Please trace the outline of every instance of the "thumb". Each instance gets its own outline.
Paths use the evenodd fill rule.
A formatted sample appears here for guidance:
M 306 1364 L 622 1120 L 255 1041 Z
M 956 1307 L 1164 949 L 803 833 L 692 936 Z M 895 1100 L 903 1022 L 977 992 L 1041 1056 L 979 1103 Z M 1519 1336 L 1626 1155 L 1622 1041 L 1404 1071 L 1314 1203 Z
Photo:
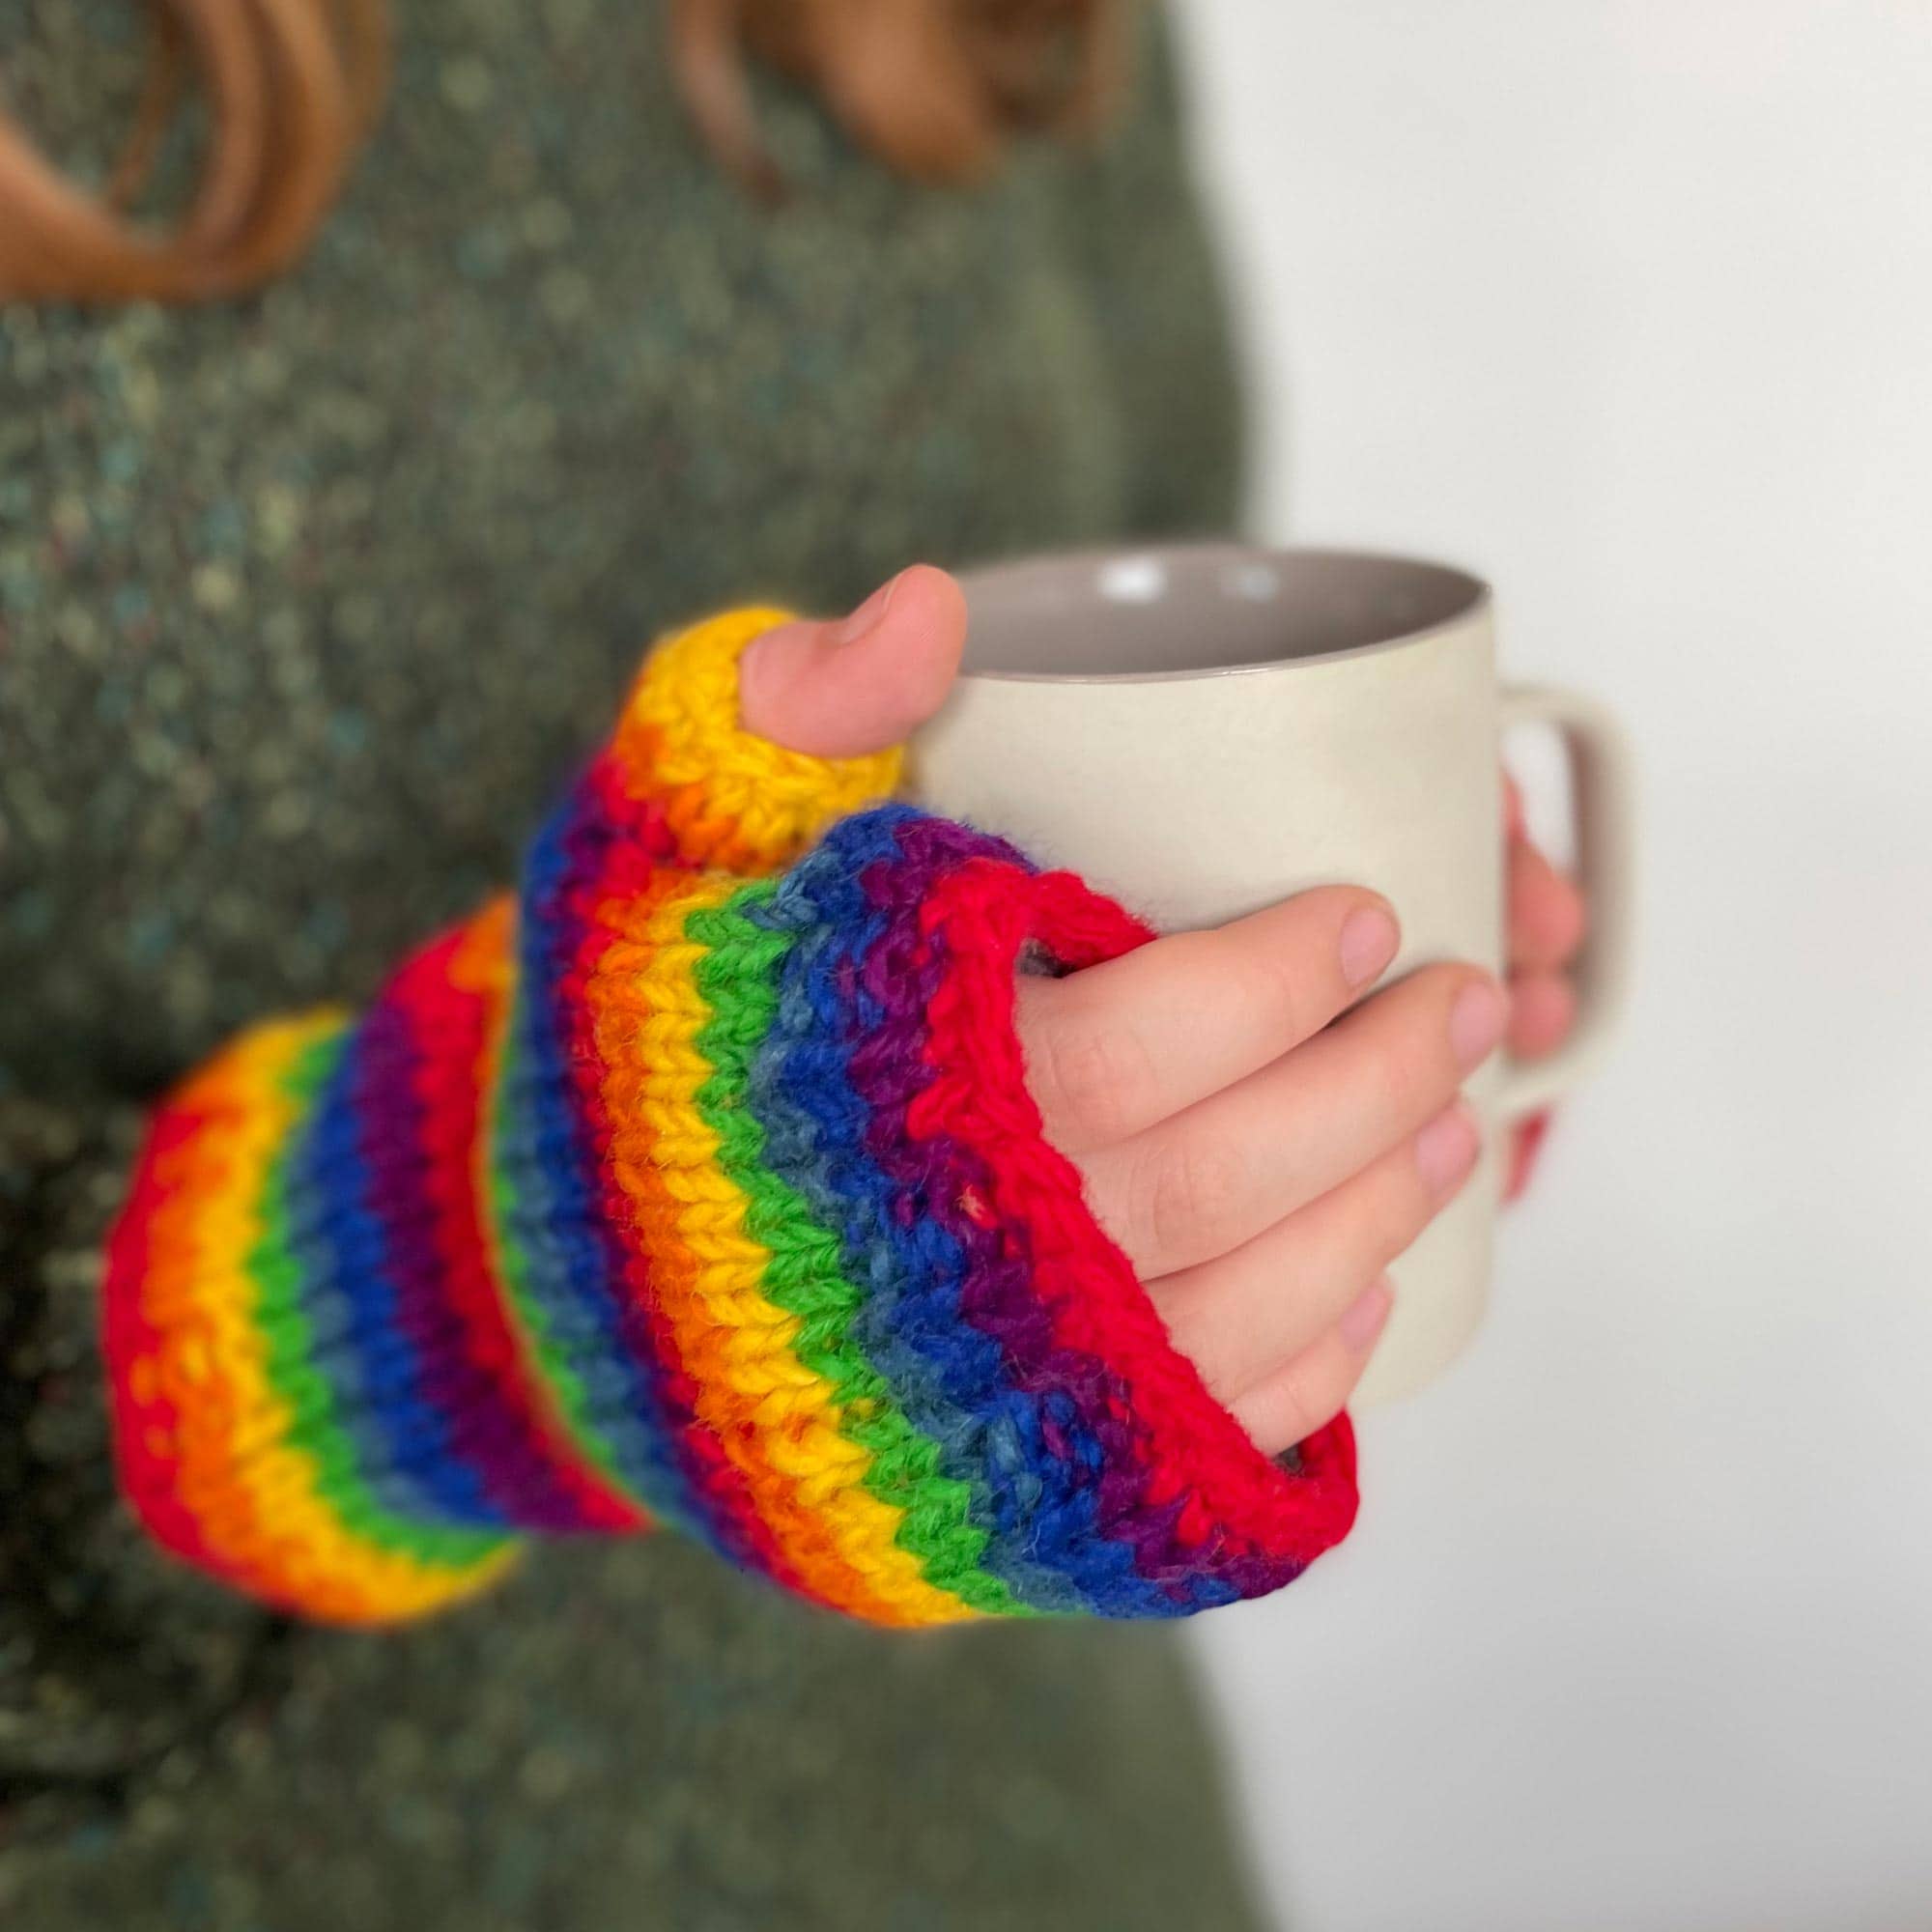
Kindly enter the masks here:
M 843 620 L 788 622 L 760 637 L 743 654 L 739 667 L 741 724 L 753 734 L 808 755 L 838 758 L 868 754 L 897 744 L 936 712 L 953 683 L 965 640 L 967 620 L 964 596 L 955 579 L 931 565 L 916 564 L 897 574 Z

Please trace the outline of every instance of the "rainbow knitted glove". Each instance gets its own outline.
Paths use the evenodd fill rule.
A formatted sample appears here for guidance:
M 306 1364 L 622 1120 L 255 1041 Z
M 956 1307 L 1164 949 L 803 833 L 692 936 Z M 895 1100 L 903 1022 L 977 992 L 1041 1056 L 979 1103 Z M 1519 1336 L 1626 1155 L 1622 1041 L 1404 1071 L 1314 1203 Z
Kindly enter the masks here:
M 1142 944 L 1148 929 L 1066 874 L 1042 874 L 997 838 L 889 804 L 898 754 L 833 763 L 781 751 L 737 729 L 737 653 L 784 613 L 748 610 L 697 627 L 650 659 L 614 735 L 534 841 L 520 889 L 410 958 L 365 1013 L 326 1012 L 256 1028 L 190 1077 L 158 1111 L 110 1249 L 104 1314 L 124 1488 L 155 1535 L 175 1553 L 293 1612 L 352 1623 L 409 1618 L 478 1590 L 533 1536 L 683 1528 L 739 1566 L 851 1615 L 893 1626 L 1050 1611 L 1170 1616 L 1274 1590 L 1345 1534 L 1355 1509 L 1352 1438 L 1343 1417 L 1280 1464 L 1263 1455 L 1173 1347 L 1126 1261 L 1089 1214 L 1076 1172 L 1041 1136 L 1012 1023 L 1018 967 L 1078 968 Z

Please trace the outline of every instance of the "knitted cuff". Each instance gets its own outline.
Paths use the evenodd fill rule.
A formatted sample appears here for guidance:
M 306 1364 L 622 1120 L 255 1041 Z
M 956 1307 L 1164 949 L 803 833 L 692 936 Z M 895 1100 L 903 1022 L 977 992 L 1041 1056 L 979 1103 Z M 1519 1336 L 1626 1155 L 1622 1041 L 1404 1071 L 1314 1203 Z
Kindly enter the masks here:
M 359 1020 L 328 1014 L 258 1029 L 195 1076 L 159 1114 L 110 1255 L 106 1326 L 127 1490 L 163 1543 L 240 1585 L 305 1614 L 363 1622 L 414 1615 L 481 1586 L 527 1534 L 630 1531 L 666 1520 L 795 1592 L 870 1621 L 901 1625 L 1043 1611 L 1172 1615 L 1276 1588 L 1347 1530 L 1355 1502 L 1347 1420 L 1309 1439 L 1290 1467 L 1264 1458 L 1172 1347 L 1128 1264 L 1086 1211 L 1076 1172 L 1042 1139 L 1011 1021 L 1015 968 L 1092 964 L 1150 936 L 1117 907 L 980 835 L 892 806 L 850 816 L 779 878 L 689 869 L 697 855 L 772 865 L 878 774 L 803 760 L 742 795 L 734 697 L 711 742 L 720 783 L 678 760 L 682 718 L 648 673 L 613 742 L 536 841 L 521 892 L 416 955 Z

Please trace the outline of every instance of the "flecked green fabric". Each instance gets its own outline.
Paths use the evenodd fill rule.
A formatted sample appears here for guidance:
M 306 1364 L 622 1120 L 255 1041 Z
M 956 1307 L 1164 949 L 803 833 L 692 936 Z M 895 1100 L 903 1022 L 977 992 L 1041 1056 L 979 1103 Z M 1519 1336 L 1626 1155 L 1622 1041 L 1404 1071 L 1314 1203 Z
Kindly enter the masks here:
M 1250 1921 L 1198 1712 L 1169 1637 L 1151 1630 L 1029 1626 L 905 1639 L 825 1619 L 668 1540 L 549 1550 L 490 1600 L 398 1636 L 347 1636 L 276 1621 L 152 1554 L 113 1499 L 92 1327 L 99 1236 L 117 1202 L 144 1100 L 241 1023 L 291 1005 L 365 994 L 401 950 L 505 877 L 541 807 L 607 724 L 645 639 L 670 623 L 755 593 L 838 609 L 897 566 L 1232 525 L 1237 418 L 1218 287 L 1179 153 L 1165 48 L 1151 33 L 1128 112 L 1094 152 L 1030 141 L 983 189 L 921 190 L 858 156 L 811 102 L 767 78 L 758 107 L 792 194 L 777 212 L 753 206 L 696 147 L 668 91 L 658 0 L 413 0 L 401 14 L 396 90 L 381 133 L 311 260 L 263 297 L 190 312 L 0 309 L 0 1918 L 28 1929 L 501 1928 L 1245 1927 Z M 83 165 L 109 153 L 138 70 L 139 10 L 119 0 L 0 0 L 5 98 Z

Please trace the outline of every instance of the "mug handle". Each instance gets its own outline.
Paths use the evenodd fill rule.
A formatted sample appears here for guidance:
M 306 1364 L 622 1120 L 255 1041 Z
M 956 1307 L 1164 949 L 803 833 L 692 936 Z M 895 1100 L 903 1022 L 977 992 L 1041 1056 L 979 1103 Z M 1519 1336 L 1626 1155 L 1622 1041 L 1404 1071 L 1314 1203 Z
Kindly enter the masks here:
M 1563 739 L 1570 761 L 1577 828 L 1577 875 L 1588 903 L 1589 923 L 1583 949 L 1576 968 L 1578 1001 L 1574 1032 L 1552 1055 L 1533 1061 L 1509 1061 L 1504 1064 L 1498 1103 L 1501 1116 L 1510 1122 L 1542 1108 L 1584 1079 L 1602 1062 L 1620 1022 L 1629 992 L 1634 937 L 1634 758 L 1628 734 L 1604 706 L 1577 694 L 1551 688 L 1510 688 L 1501 696 L 1501 730 L 1533 724 L 1552 724 Z

